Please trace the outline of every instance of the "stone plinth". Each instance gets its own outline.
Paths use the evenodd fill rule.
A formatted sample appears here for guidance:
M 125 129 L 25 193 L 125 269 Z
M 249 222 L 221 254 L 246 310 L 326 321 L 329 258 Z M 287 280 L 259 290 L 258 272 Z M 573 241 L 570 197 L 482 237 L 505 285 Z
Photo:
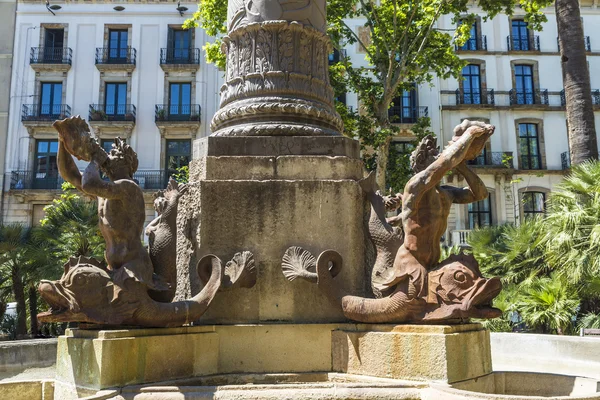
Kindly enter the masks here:
M 231 385 L 245 383 L 266 383 L 273 374 L 282 374 L 274 380 L 281 382 L 295 381 L 299 389 L 309 383 L 328 379 L 320 375 L 338 372 L 337 381 L 371 382 L 375 387 L 379 378 L 409 379 L 416 381 L 442 381 L 450 383 L 459 380 L 477 378 L 490 372 L 489 336 L 479 324 L 456 326 L 378 325 L 346 324 L 271 324 L 249 325 L 214 325 L 161 329 L 86 330 L 71 329 L 59 339 L 55 399 L 69 400 L 113 388 L 162 382 L 172 387 L 203 385 Z M 426 387 L 427 383 L 413 383 L 411 387 Z M 399 382 L 388 380 L 388 386 Z
M 447 326 L 405 325 L 392 326 L 388 325 L 378 326 L 365 325 L 357 330 L 338 330 L 332 333 L 333 361 L 333 370 L 340 372 L 386 378 L 427 381 L 440 381 L 450 383 L 476 378 L 492 372 L 490 340 L 489 331 L 483 329 L 480 324 Z
M 195 272 L 197 260 L 208 254 L 215 254 L 227 263 L 236 252 L 247 250 L 253 252 L 258 272 L 257 284 L 251 289 L 240 289 L 218 293 L 201 322 L 222 324 L 279 321 L 295 323 L 317 322 L 322 323 L 345 321 L 340 308 L 331 305 L 316 285 L 299 280 L 288 282 L 282 272 L 281 263 L 285 250 L 291 246 L 300 246 L 317 254 L 328 248 L 334 248 L 344 256 L 344 267 L 338 278 L 348 293 L 363 294 L 365 285 L 364 230 L 365 198 L 358 182 L 364 175 L 357 142 L 343 137 L 209 137 L 195 141 L 194 158 L 190 174 L 191 192 L 180 201 L 180 231 L 178 298 L 196 294 L 203 287 Z

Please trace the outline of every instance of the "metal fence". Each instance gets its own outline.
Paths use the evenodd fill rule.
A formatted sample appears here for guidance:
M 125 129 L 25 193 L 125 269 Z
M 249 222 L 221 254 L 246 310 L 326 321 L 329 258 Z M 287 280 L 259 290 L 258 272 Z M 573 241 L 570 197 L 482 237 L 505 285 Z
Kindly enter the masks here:
M 72 65 L 72 49 L 70 48 L 39 47 L 32 47 L 30 51 L 30 64 L 65 64 Z
M 170 122 L 185 121 L 196 121 L 200 122 L 201 118 L 201 106 L 196 104 L 190 105 L 178 105 L 160 104 L 155 106 L 155 122 L 166 121 Z
M 54 120 L 67 118 L 71 116 L 71 108 L 69 105 L 61 104 L 43 105 L 45 104 L 24 104 L 22 107 L 22 113 L 21 120 L 24 121 L 55 121 Z
M 135 105 L 129 104 L 106 105 L 104 104 L 91 104 L 89 107 L 89 121 L 136 121 L 136 109 Z
M 162 48 L 160 52 L 160 64 L 200 64 L 200 49 L 198 48 L 183 49 L 175 48 Z
M 106 47 L 104 48 L 96 48 L 96 55 L 95 60 L 96 64 L 136 64 L 137 53 L 136 49 L 131 47 L 121 48 L 114 48 Z

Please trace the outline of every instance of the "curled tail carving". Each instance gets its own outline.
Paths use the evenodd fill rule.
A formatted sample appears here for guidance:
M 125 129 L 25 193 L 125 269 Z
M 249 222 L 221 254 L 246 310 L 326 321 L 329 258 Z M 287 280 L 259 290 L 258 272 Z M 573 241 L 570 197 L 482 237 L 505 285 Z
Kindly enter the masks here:
M 340 254 L 333 250 L 326 250 L 320 254 L 316 261 L 316 280 L 319 288 L 335 306 L 340 306 L 344 315 L 350 320 L 368 323 L 391 322 L 405 322 L 423 312 L 425 305 L 424 301 L 410 297 L 408 281 L 400 283 L 392 295 L 379 299 L 362 298 L 345 294 L 334 278 L 333 272 L 337 275 L 342 269 L 343 260 Z M 299 249 L 308 254 L 296 259 L 315 259 L 307 251 L 297 247 L 288 249 L 287 253 L 291 251 L 299 253 Z M 314 282 L 314 276 L 307 277 L 303 274 L 295 277 L 303 278 L 308 281 Z M 301 270 L 301 266 L 297 266 L 296 270 Z

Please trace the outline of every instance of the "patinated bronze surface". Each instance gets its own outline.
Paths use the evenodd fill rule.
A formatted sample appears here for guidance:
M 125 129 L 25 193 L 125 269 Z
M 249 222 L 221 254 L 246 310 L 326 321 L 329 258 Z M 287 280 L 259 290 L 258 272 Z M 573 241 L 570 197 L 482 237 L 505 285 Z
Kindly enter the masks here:
M 423 139 L 411 156 L 411 165 L 415 173 L 406 185 L 403 193 L 393 197 L 384 198 L 375 191 L 372 175 L 360 183 L 372 205 L 372 211 L 369 223 L 369 234 L 376 248 L 377 255 L 371 280 L 372 287 L 377 299 L 370 299 L 346 295 L 337 286 L 330 271 L 340 272 L 342 263 L 341 256 L 332 249 L 322 253 L 317 261 L 297 248 L 288 248 L 282 265 L 287 279 L 299 277 L 312 281 L 317 280 L 319 285 L 333 302 L 341 305 L 345 315 L 352 320 L 371 323 L 416 321 L 463 320 L 471 317 L 488 318 L 498 316 L 500 312 L 489 305 L 502 288 L 498 278 L 487 279 L 482 277 L 475 259 L 468 255 L 452 256 L 440 263 L 440 240 L 446 229 L 448 217 L 452 204 L 467 204 L 485 199 L 488 195 L 485 185 L 467 165 L 466 161 L 473 159 L 481 152 L 485 143 L 495 130 L 493 126 L 475 121 L 465 121 L 455 128 L 452 140 L 443 152 L 439 155 L 434 138 L 429 136 Z M 443 177 L 453 170 L 464 177 L 469 186 L 464 188 L 440 185 Z M 403 211 L 396 217 L 385 219 L 385 209 L 396 208 L 401 205 Z M 402 232 L 396 229 L 392 225 L 402 225 Z
M 253 262 L 239 262 L 239 257 L 228 264 L 224 271 L 221 260 L 213 255 L 207 255 L 198 262 L 197 269 L 200 276 L 206 277 L 204 289 L 191 299 L 172 303 L 176 280 L 176 219 L 178 199 L 188 190 L 171 179 L 165 192 L 158 195 L 155 204 L 160 216 L 150 224 L 147 231 L 150 237 L 150 252 L 142 245 L 141 236 L 145 218 L 145 208 L 142 190 L 132 178 L 138 164 L 136 152 L 118 138 L 108 155 L 90 135 L 86 122 L 77 116 L 54 123 L 59 133 L 58 165 L 60 174 L 83 193 L 97 198 L 100 230 L 106 242 L 106 265 L 92 259 L 73 258 L 65 264 L 64 274 L 59 281 L 41 281 L 39 291 L 51 308 L 48 312 L 41 313 L 37 317 L 44 322 L 65 322 L 72 321 L 114 325 L 133 325 L 162 327 L 186 324 L 196 320 L 205 312 L 224 280 L 230 282 L 244 276 L 244 288 L 254 285 L 255 270 L 252 254 L 245 251 L 243 259 Z M 71 155 L 90 162 L 83 175 L 78 170 Z M 104 181 L 100 174 L 101 170 L 110 179 Z

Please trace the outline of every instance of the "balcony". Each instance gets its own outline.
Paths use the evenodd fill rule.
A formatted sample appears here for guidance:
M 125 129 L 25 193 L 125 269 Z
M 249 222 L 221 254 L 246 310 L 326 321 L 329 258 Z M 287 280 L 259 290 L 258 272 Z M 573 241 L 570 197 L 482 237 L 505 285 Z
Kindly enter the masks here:
M 424 106 L 410 108 L 406 107 L 398 106 L 391 106 L 388 111 L 388 116 L 391 123 L 398 124 L 411 124 L 415 123 L 420 118 L 424 117 L 428 117 L 428 107 Z
M 24 104 L 22 107 L 22 113 L 21 120 L 24 122 L 45 122 L 45 125 L 58 119 L 63 119 L 71 116 L 71 108 L 69 105 L 61 104 L 50 105 L 28 104 Z
M 486 35 L 484 35 L 475 38 L 471 38 L 465 42 L 466 43 L 462 46 L 455 45 L 455 51 L 465 52 L 469 51 L 487 51 L 487 39 Z
M 566 170 L 570 169 L 571 165 L 570 157 L 569 152 L 564 152 L 562 153 L 561 154 L 561 164 L 562 170 Z
M 511 89 L 509 92 L 509 100 L 511 106 L 520 105 L 526 106 L 533 105 L 549 105 L 548 89 L 523 90 Z
M 21 171 L 11 171 L 11 175 L 10 190 L 60 190 L 61 186 L 64 181 L 57 171 L 50 173 L 36 173 L 32 171 L 19 170 Z M 136 183 L 144 190 L 153 190 L 164 189 L 167 183 L 168 177 L 164 170 L 144 170 L 135 172 L 133 178 Z
M 455 230 L 451 232 L 451 245 L 454 246 L 464 247 L 468 247 L 468 239 L 469 235 L 471 232 L 471 230 Z
M 29 190 L 33 189 L 56 190 L 60 190 L 61 186 L 64 181 L 57 171 L 54 171 L 50 173 L 36 173 L 33 171 L 26 171 L 23 170 L 19 171 L 12 171 L 11 174 L 10 190 Z
M 510 169 L 514 169 L 513 162 L 513 152 L 485 152 L 473 160 L 468 161 L 468 165 L 477 168 L 491 168 Z
M 587 52 L 591 52 L 591 45 L 590 36 L 585 36 L 584 41 L 585 47 L 585 51 Z M 557 48 L 560 53 L 560 44 L 558 36 L 557 38 Z
M 32 47 L 30 51 L 30 65 L 36 72 L 47 71 L 67 72 L 71 68 L 72 60 L 72 48 L 35 47 Z
M 536 36 L 524 38 L 520 38 L 509 36 L 507 36 L 507 45 L 508 51 L 519 51 L 523 52 L 536 51 L 540 51 L 540 41 L 539 36 Z
M 592 98 L 592 104 L 595 106 L 600 106 L 600 89 L 593 89 L 591 90 Z M 566 100 L 565 91 L 564 89 L 560 92 L 561 104 L 564 108 L 566 105 Z
M 200 105 L 176 105 L 160 104 L 155 106 L 155 122 L 162 136 L 165 136 L 166 132 L 177 134 L 182 132 L 186 133 L 186 137 L 195 138 L 197 132 L 201 122 L 201 109 Z
M 495 94 L 494 89 L 488 89 L 477 91 L 466 91 L 457 89 L 455 93 L 456 97 L 456 105 L 471 106 L 476 108 L 483 106 L 495 106 Z
M 97 136 L 100 136 L 102 132 L 109 133 L 115 136 L 118 135 L 129 137 L 131 134 L 136 122 L 136 106 L 131 104 L 116 105 L 90 104 L 89 109 L 88 121 L 93 128 Z
M 162 48 L 160 52 L 160 62 L 161 68 L 165 71 L 194 71 L 198 70 L 200 62 L 200 48 L 186 49 Z
M 95 64 L 98 70 L 103 71 L 114 70 L 131 72 L 135 69 L 137 54 L 137 50 L 131 47 L 118 49 L 110 48 L 96 48 Z

